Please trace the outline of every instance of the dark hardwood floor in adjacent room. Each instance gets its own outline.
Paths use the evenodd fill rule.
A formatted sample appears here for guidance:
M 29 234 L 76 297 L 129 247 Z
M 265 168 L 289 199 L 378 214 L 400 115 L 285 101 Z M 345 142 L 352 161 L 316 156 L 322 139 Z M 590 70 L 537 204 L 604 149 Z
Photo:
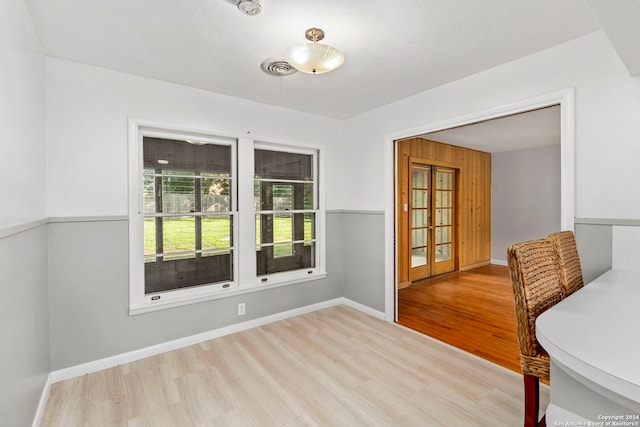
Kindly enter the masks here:
M 455 272 L 417 282 L 408 287 L 399 291 L 398 311 L 399 315 L 398 323 L 517 372 L 521 372 L 519 360 L 519 351 L 516 331 L 514 299 L 507 266 L 489 265 L 464 272 Z

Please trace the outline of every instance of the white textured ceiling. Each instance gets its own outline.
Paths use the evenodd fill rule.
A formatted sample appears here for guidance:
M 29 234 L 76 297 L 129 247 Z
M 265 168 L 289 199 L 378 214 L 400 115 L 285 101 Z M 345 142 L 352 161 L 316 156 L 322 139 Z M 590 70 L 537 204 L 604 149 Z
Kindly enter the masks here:
M 585 0 L 592 12 L 597 18 L 605 33 L 616 50 L 619 56 L 624 63 L 631 76 L 640 77 L 640 0 Z
M 338 118 L 347 118 L 428 89 L 533 53 L 599 29 L 600 25 L 582 0 L 263 0 L 263 12 L 256 16 L 245 16 L 226 0 L 26 0 L 45 49 L 48 55 L 266 103 Z M 346 57 L 345 65 L 333 72 L 316 76 L 299 73 L 285 77 L 274 77 L 261 72 L 260 63 L 267 58 L 282 55 L 288 47 L 305 41 L 303 32 L 314 25 L 326 31 L 325 42 L 342 50 Z
M 553 106 L 524 113 L 509 116 L 423 135 L 421 137 L 431 140 L 491 153 L 506 151 L 527 149 L 561 144 L 560 125 L 560 106 Z

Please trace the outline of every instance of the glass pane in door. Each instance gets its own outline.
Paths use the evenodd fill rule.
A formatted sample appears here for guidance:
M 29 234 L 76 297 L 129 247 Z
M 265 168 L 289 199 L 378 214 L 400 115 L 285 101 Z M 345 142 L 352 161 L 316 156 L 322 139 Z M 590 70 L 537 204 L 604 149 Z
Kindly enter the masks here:
M 444 244 L 442 245 L 436 245 L 435 253 L 436 257 L 436 262 L 446 261 L 447 260 L 451 259 L 451 244 Z
M 451 206 L 451 201 L 450 199 L 451 195 L 451 191 L 448 191 L 440 190 L 436 192 L 436 208 Z
M 412 228 L 419 227 L 426 227 L 428 224 L 428 211 L 425 209 L 412 209 Z
M 412 192 L 413 197 L 412 198 L 412 208 L 415 209 L 424 208 L 428 208 L 429 204 L 429 198 L 427 190 L 419 189 L 413 189 Z
M 415 168 L 412 172 L 412 188 L 428 188 L 428 184 L 427 180 L 429 174 L 424 172 L 429 170 L 422 168 Z
M 427 252 L 426 247 L 421 247 L 423 248 L 412 249 L 411 260 L 411 267 L 413 268 L 421 266 L 427 265 Z
M 419 228 L 421 229 L 416 229 L 412 230 L 412 239 L 413 247 L 421 247 L 426 246 L 427 240 L 427 229 L 425 228 Z
M 452 190 L 452 184 L 453 178 L 452 180 L 453 171 L 446 171 L 439 169 L 437 172 L 437 181 L 436 185 L 437 189 L 444 190 Z

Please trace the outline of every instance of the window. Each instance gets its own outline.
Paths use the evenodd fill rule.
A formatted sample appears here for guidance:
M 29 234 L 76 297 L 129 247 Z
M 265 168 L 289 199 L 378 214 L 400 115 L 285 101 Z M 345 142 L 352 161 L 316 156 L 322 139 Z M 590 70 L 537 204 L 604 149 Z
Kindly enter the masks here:
M 254 195 L 255 199 L 257 247 L 257 274 L 261 275 L 315 267 L 315 227 L 316 205 L 315 154 L 259 149 L 255 149 L 255 168 Z
M 318 149 L 286 145 L 274 145 L 245 138 L 236 138 L 131 121 L 130 133 L 130 313 L 134 314 L 253 291 L 267 287 L 287 285 L 324 277 L 323 228 L 324 212 L 321 206 Z
M 165 291 L 208 284 L 233 281 L 233 249 L 232 146 L 188 140 L 178 140 L 143 136 L 143 186 L 145 295 Z

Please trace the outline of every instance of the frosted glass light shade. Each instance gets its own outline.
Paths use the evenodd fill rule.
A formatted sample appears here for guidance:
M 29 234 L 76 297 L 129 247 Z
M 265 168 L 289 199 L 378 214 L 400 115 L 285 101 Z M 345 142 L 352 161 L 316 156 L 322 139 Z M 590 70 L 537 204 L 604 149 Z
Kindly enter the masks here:
M 288 63 L 300 71 L 305 73 L 314 74 L 322 74 L 333 70 L 341 66 L 344 62 L 344 56 L 342 52 L 328 45 L 317 43 L 305 43 L 307 44 L 298 45 L 291 48 L 284 55 Z
M 243 13 L 247 15 L 254 16 L 260 13 L 262 10 L 261 0 L 238 0 L 237 8 Z

